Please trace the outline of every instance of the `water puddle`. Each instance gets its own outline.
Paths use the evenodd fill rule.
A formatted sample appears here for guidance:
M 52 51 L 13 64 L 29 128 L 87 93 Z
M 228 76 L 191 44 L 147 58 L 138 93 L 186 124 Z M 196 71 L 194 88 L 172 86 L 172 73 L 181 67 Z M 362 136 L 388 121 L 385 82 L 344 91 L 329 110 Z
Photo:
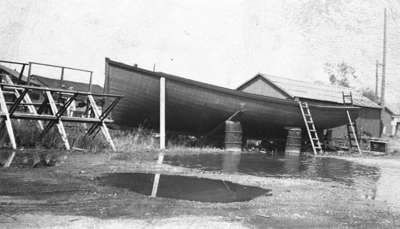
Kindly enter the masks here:
M 206 171 L 218 171 L 226 173 L 239 173 L 267 177 L 283 177 L 304 178 L 329 181 L 335 181 L 350 185 L 361 182 L 367 183 L 371 182 L 375 183 L 379 176 L 379 171 L 376 167 L 371 167 L 343 160 L 331 158 L 316 158 L 286 157 L 272 157 L 266 154 L 254 153 L 226 153 L 222 154 L 208 154 L 169 156 L 165 156 L 165 163 L 172 165 L 200 169 Z
M 160 177 L 157 195 L 159 197 L 164 197 L 178 199 L 191 200 L 203 202 L 221 202 L 223 203 L 248 201 L 262 195 L 271 195 L 269 190 L 257 187 L 241 185 L 227 181 L 193 177 L 173 175 L 162 175 Z M 146 195 L 150 195 L 152 191 L 155 174 L 139 173 L 109 173 L 99 178 L 100 182 L 105 185 L 109 185 L 120 188 L 124 188 Z

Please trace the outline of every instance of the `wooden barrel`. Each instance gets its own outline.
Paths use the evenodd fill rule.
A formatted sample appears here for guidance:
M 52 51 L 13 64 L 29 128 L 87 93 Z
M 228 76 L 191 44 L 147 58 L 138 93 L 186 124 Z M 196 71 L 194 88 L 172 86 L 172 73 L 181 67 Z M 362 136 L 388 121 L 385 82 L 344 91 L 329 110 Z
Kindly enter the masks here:
M 242 130 L 241 123 L 236 121 L 225 121 L 225 149 L 231 151 L 241 151 L 242 147 Z
M 302 133 L 301 128 L 286 128 L 288 131 L 285 148 L 285 153 L 291 155 L 299 155 L 300 153 L 301 147 Z

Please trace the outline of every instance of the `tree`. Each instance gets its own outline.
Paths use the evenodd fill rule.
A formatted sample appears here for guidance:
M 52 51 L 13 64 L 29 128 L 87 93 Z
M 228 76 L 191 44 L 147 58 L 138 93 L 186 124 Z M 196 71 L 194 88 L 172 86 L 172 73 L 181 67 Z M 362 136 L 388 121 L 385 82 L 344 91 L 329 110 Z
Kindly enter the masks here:
M 332 85 L 336 85 L 346 87 L 351 87 L 350 82 L 352 80 L 357 78 L 356 72 L 354 68 L 344 62 L 342 62 L 337 64 L 325 63 L 324 67 L 324 71 L 329 75 L 329 80 Z

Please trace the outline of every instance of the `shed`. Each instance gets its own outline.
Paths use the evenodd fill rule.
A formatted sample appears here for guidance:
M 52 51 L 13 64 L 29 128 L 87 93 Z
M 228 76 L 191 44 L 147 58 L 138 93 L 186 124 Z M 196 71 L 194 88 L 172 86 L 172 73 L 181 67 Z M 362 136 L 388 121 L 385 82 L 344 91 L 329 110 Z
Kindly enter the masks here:
M 375 137 L 379 137 L 382 129 L 381 114 L 381 107 L 377 104 L 361 94 L 348 88 L 324 84 L 319 82 L 315 83 L 297 80 L 281 77 L 262 74 L 257 74 L 257 75 L 241 85 L 236 89 L 241 91 L 272 97 L 295 100 L 299 99 L 305 101 L 316 104 L 323 104 L 327 105 L 332 104 L 343 104 L 342 92 L 352 92 L 353 98 L 353 104 L 361 108 L 360 116 L 356 120 L 358 130 L 360 134 Z M 342 138 L 347 136 L 347 132 L 346 125 L 332 129 L 332 138 Z
M 386 104 L 385 109 L 382 115 L 382 119 L 384 126 L 383 131 L 383 135 L 386 136 L 395 136 L 399 134 L 400 124 L 400 103 L 390 103 Z

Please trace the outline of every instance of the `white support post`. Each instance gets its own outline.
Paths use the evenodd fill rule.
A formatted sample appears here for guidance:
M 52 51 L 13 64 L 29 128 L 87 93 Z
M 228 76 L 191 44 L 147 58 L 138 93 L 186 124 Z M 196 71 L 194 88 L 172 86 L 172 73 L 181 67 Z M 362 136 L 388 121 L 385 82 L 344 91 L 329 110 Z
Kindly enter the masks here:
M 166 133 L 165 132 L 165 98 L 166 100 L 165 93 L 166 95 L 165 86 L 165 79 L 166 78 L 162 77 L 160 79 L 160 150 L 164 150 L 165 148 Z
M 11 164 L 16 154 L 16 151 L 13 150 L 3 166 L 3 167 L 7 168 L 10 167 Z
M 6 103 L 2 88 L 0 86 L 0 104 L 1 112 L 3 116 L 7 131 L 12 148 L 13 149 L 17 149 L 14 133 L 10 117 Z
M 158 158 L 157 164 L 163 164 L 165 145 L 166 138 L 165 125 L 165 111 L 166 91 L 165 78 L 161 76 L 160 81 L 160 152 Z M 153 187 L 151 195 L 151 197 L 156 197 L 157 195 L 158 186 L 159 184 L 160 175 L 159 173 L 154 175 Z
M 67 135 L 62 121 L 60 120 L 58 120 L 57 125 L 56 123 L 59 132 L 64 143 L 66 150 L 70 150 L 70 145 L 68 141 Z M 46 95 L 48 99 L 50 106 L 52 112 L 54 116 L 57 114 L 58 110 L 54 100 L 50 91 L 46 90 Z

